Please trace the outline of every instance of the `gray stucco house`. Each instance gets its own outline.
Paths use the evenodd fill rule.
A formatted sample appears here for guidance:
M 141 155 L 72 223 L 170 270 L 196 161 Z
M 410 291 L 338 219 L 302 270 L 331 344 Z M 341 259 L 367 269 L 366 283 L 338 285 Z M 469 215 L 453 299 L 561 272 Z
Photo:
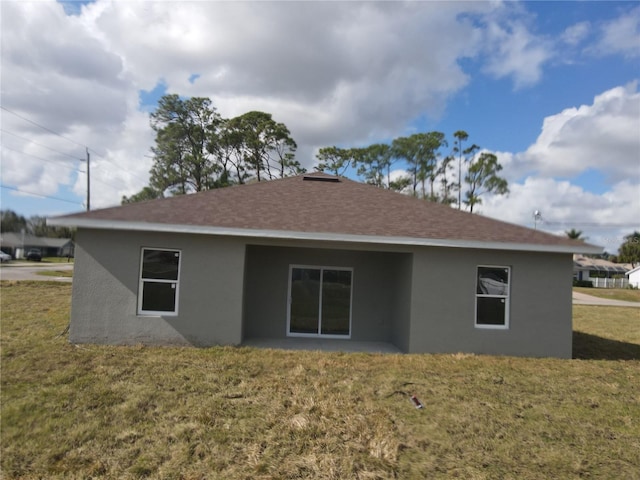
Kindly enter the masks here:
M 239 344 L 254 339 L 328 338 L 391 343 L 404 352 L 462 352 L 530 356 L 572 357 L 572 253 L 600 253 L 599 247 L 483 217 L 339 177 L 316 173 L 244 185 L 54 218 L 50 224 L 77 227 L 70 338 L 73 343 L 214 345 Z

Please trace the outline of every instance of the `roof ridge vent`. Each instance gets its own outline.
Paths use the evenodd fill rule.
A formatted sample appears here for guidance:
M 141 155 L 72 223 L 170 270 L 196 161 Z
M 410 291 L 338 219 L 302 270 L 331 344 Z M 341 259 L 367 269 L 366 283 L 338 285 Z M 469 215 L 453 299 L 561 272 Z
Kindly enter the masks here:
M 318 172 L 310 174 L 303 174 L 303 181 L 315 181 L 328 182 L 332 182 L 336 183 L 341 181 L 339 177 L 337 176 L 325 174 L 321 172 Z

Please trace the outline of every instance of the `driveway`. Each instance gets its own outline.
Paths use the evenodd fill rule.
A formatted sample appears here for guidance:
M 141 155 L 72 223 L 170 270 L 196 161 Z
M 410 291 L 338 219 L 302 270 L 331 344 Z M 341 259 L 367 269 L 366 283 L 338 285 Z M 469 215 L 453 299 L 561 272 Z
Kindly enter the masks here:
M 72 277 L 63 277 L 43 275 L 39 275 L 38 272 L 47 271 L 73 271 L 73 264 L 60 263 L 58 264 L 47 264 L 25 263 L 21 262 L 4 265 L 0 268 L 0 280 L 25 280 L 48 281 L 72 282 Z
M 640 302 L 633 302 L 616 300 L 601 298 L 593 296 L 579 292 L 573 292 L 572 301 L 573 299 L 573 304 L 586 305 L 618 306 L 627 307 L 633 307 L 640 308 Z

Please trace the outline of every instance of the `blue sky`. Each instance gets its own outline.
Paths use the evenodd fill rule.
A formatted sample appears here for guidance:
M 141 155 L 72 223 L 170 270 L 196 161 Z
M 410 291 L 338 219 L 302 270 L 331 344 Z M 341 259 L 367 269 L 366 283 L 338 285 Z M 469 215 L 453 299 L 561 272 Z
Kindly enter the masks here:
M 559 234 L 571 228 L 582 229 L 592 242 L 614 252 L 625 234 L 640 228 L 640 5 L 635 2 L 278 2 L 71 2 L 41 0 L 34 2 L 2 1 L 2 177 L 1 206 L 24 215 L 55 215 L 84 209 L 87 166 L 68 157 L 84 158 L 87 145 L 92 159 L 92 208 L 117 205 L 123 196 L 137 192 L 147 183 L 153 137 L 147 117 L 162 93 L 210 97 L 222 115 L 228 118 L 251 110 L 264 110 L 288 126 L 299 147 L 296 158 L 311 170 L 317 149 L 328 145 L 360 146 L 419 131 L 443 131 L 451 142 L 454 130 L 467 130 L 470 141 L 498 155 L 511 188 L 510 196 L 484 197 L 481 214 L 532 227 L 532 211 L 542 211 L 541 228 Z

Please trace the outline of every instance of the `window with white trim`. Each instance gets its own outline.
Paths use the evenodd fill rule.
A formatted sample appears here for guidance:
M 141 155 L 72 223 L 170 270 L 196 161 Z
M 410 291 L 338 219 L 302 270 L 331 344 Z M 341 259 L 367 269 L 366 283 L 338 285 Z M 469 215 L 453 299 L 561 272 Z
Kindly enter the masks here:
M 152 315 L 175 316 L 178 312 L 179 279 L 181 252 L 177 250 L 154 248 L 142 248 L 141 257 L 139 290 L 138 295 L 138 315 Z
M 510 267 L 502 266 L 477 266 L 476 308 L 475 326 L 481 328 L 486 328 L 507 329 L 509 325 L 510 270 Z

